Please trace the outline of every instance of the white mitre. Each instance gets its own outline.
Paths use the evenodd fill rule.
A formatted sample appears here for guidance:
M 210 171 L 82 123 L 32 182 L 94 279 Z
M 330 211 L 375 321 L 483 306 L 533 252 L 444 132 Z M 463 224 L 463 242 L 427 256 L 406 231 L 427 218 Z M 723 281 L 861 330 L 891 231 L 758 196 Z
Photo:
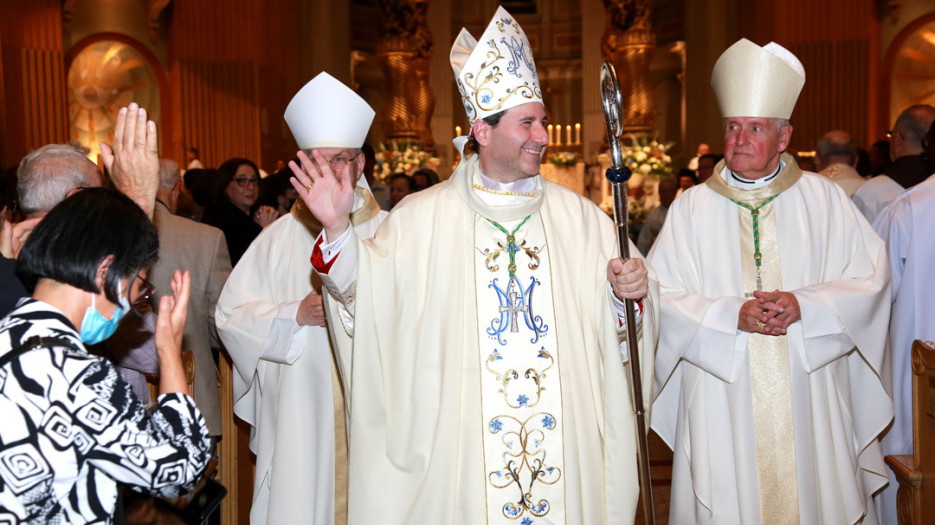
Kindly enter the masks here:
M 359 148 L 363 145 L 375 114 L 367 102 L 348 87 L 327 73 L 321 72 L 298 91 L 286 108 L 284 117 L 300 149 L 304 150 L 314 148 Z
M 451 48 L 450 60 L 464 107 L 471 124 L 478 118 L 484 118 L 510 108 L 530 102 L 542 102 L 542 95 L 529 41 L 521 27 L 503 7 L 499 7 L 479 41 L 475 40 L 467 30 L 463 28 Z
M 723 117 L 756 117 L 789 119 L 805 82 L 805 72 L 801 62 L 789 51 L 773 41 L 762 48 L 746 39 L 741 39 L 725 51 L 718 59 L 713 70 L 711 83 L 716 95 Z

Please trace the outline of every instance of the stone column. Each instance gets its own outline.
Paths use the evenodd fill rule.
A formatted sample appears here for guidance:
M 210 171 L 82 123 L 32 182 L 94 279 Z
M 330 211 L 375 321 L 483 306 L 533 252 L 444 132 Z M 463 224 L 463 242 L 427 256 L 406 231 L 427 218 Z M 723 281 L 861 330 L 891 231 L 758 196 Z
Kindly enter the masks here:
M 604 59 L 613 62 L 618 76 L 618 81 L 623 95 L 624 107 L 624 131 L 630 133 L 647 133 L 654 129 L 656 111 L 649 74 L 650 63 L 655 46 L 655 38 L 650 21 L 651 5 L 649 0 L 604 0 L 604 4 L 607 24 L 601 43 L 601 48 Z
M 431 128 L 431 119 L 434 106 L 434 95 L 429 84 L 429 69 L 433 47 L 432 36 L 427 24 L 428 0 L 380 0 L 383 22 L 384 38 L 378 46 L 377 55 L 386 80 L 387 96 L 381 121 L 386 138 L 422 142 L 424 149 L 433 149 L 434 143 Z

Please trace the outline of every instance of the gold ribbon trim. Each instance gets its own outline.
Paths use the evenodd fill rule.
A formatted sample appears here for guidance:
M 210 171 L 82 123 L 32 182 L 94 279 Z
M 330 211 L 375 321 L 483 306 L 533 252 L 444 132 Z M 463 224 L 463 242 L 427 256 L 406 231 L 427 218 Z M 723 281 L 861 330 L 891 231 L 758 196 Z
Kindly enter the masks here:
M 779 175 L 768 185 L 758 189 L 746 190 L 729 186 L 725 180 L 719 175 L 726 167 L 724 159 L 715 166 L 715 174 L 709 178 L 706 183 L 710 189 L 727 198 L 746 203 L 758 204 L 767 199 L 783 192 L 795 184 L 803 174 L 794 159 L 791 155 L 783 153 L 780 158 L 785 163 L 785 167 Z

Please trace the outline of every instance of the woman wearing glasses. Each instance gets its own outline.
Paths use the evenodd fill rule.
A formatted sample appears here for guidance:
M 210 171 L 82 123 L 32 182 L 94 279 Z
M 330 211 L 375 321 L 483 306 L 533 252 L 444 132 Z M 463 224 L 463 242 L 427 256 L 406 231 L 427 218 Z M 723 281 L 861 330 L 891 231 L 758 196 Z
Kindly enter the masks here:
M 275 209 L 269 206 L 257 206 L 259 191 L 259 178 L 257 166 L 250 160 L 243 158 L 232 158 L 224 162 L 218 169 L 218 190 L 214 205 L 205 212 L 203 221 L 222 230 L 225 234 L 232 265 L 236 265 L 243 254 L 264 227 L 273 222 L 278 216 Z
M 95 344 L 111 336 L 121 318 L 155 290 L 145 282 L 146 269 L 158 258 L 157 231 L 141 209 L 127 197 L 111 189 L 95 188 L 76 193 L 51 210 L 30 235 L 18 258 L 17 273 L 33 294 L 0 322 L 0 520 L 21 523 L 111 523 L 119 482 L 153 495 L 172 497 L 189 490 L 208 461 L 209 438 L 206 424 L 188 391 L 180 356 L 190 282 L 189 275 L 176 273 L 172 283 L 173 295 L 162 297 L 154 336 L 160 363 L 160 396 L 149 414 L 108 360 L 87 354 L 84 344 Z

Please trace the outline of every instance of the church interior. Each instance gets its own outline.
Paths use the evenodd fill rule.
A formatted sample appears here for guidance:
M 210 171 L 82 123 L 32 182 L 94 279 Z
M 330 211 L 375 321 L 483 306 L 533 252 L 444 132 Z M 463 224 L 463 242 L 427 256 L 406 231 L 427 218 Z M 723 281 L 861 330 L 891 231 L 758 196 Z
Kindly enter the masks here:
M 805 160 L 814 155 L 816 140 L 831 129 L 846 130 L 861 149 L 886 138 L 898 114 L 912 104 L 935 104 L 935 4 L 930 0 L 482 0 L 472 3 L 443 0 L 33 0 L 3 3 L 0 12 L 0 158 L 8 174 L 28 152 L 48 143 L 76 141 L 89 148 L 92 161 L 99 161 L 99 142 L 112 141 L 118 108 L 135 101 L 147 109 L 159 128 L 160 154 L 186 166 L 186 151 L 196 147 L 204 166 L 215 167 L 230 157 L 244 157 L 271 174 L 279 161 L 293 159 L 298 148 L 282 116 L 294 93 L 322 70 L 350 86 L 373 107 L 377 115 L 367 139 L 394 172 L 402 168 L 407 147 L 419 154 L 405 168 L 431 166 L 444 181 L 460 158 L 451 140 L 469 129 L 447 53 L 462 27 L 479 36 L 498 4 L 510 11 L 524 28 L 533 50 L 550 126 L 550 143 L 542 173 L 606 206 L 610 196 L 601 171 L 606 167 L 607 140 L 600 94 L 600 67 L 605 59 L 615 65 L 623 93 L 625 134 L 640 147 L 654 140 L 668 161 L 645 174 L 675 173 L 690 162 L 699 144 L 708 143 L 712 152 L 723 151 L 721 115 L 710 81 L 715 60 L 734 42 L 743 37 L 762 45 L 775 40 L 799 57 L 808 76 L 791 121 L 795 129 L 789 149 Z M 232 414 L 231 365 L 221 352 L 220 379 L 225 435 L 220 447 L 220 477 L 229 492 L 221 507 L 221 524 L 248 523 L 253 479 L 247 427 Z M 671 453 L 656 439 L 651 453 L 658 522 L 665 523 Z

